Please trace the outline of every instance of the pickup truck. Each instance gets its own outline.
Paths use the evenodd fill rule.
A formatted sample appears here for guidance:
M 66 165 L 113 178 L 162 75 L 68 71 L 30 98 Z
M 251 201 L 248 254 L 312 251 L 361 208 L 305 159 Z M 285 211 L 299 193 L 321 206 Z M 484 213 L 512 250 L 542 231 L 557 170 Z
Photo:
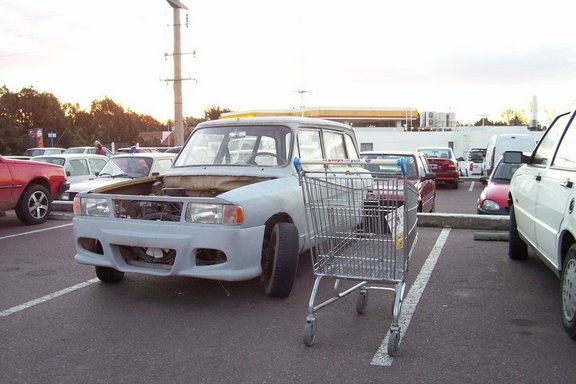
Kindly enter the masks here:
M 127 272 L 160 276 L 181 276 L 228 281 L 248 280 L 261 277 L 265 294 L 274 297 L 287 297 L 291 292 L 297 268 L 299 255 L 310 248 L 305 209 L 297 171 L 293 164 L 294 159 L 360 159 L 355 135 L 348 125 L 317 119 L 294 117 L 265 117 L 261 118 L 227 119 L 204 122 L 196 127 L 170 169 L 161 175 L 136 179 L 78 194 L 75 198 L 73 224 L 76 250 L 75 261 L 94 266 L 98 278 L 104 283 L 119 283 Z M 318 165 L 322 171 L 344 167 L 352 172 L 366 172 L 361 166 L 334 164 Z
M 53 199 L 61 195 L 69 186 L 65 172 L 63 167 L 55 164 L 47 164 L 33 161 L 10 159 L 0 156 L 0 211 L 14 210 L 19 220 L 24 224 L 31 225 L 40 224 L 46 221 L 51 210 Z

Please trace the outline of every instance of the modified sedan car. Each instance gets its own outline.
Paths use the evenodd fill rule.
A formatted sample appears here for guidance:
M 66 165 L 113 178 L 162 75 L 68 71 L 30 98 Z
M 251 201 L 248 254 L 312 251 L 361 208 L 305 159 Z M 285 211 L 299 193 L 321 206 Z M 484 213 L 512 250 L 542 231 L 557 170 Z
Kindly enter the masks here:
M 454 189 L 458 189 L 459 185 L 459 171 L 458 162 L 451 148 L 449 147 L 420 147 L 416 151 L 423 153 L 430 165 L 431 170 L 437 175 L 435 180 L 437 184 L 446 184 L 450 186 Z
M 127 272 L 160 276 L 181 276 L 228 281 L 240 281 L 261 277 L 265 294 L 275 297 L 287 297 L 291 292 L 297 269 L 299 255 L 311 247 L 298 171 L 292 162 L 296 159 L 359 159 L 355 134 L 349 126 L 329 121 L 296 117 L 226 119 L 203 122 L 196 127 L 170 169 L 158 177 L 137 179 L 101 190 L 79 193 L 74 200 L 74 232 L 76 248 L 75 261 L 95 267 L 97 277 L 103 282 L 119 283 Z M 371 180 L 371 176 L 359 165 L 334 164 L 319 166 L 322 171 L 338 170 L 361 173 Z
M 66 190 L 69 186 L 63 166 L 51 164 L 46 164 L 25 160 L 8 159 L 0 156 L 0 211 L 4 211 L 14 209 L 19 220 L 24 224 L 31 225 L 40 224 L 46 221 L 52 208 L 52 201 Z

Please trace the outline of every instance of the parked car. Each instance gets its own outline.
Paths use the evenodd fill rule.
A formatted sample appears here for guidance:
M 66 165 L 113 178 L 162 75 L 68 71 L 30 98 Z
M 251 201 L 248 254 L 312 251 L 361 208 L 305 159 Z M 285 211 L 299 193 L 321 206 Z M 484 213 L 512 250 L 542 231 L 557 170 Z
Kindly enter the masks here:
M 106 165 L 108 158 L 104 156 L 93 154 L 88 154 L 62 153 L 64 154 L 53 155 L 37 156 L 30 159 L 33 161 L 56 164 L 64 167 L 68 181 L 72 185 L 82 181 L 95 179 L 104 166 Z
M 550 126 L 530 156 L 517 152 L 507 152 L 504 156 L 505 162 L 522 160 L 527 163 L 518 169 L 512 178 L 509 193 L 510 215 L 509 255 L 512 259 L 520 260 L 528 258 L 528 246 L 556 274 L 560 277 L 560 286 L 561 300 L 560 304 L 562 324 L 569 336 L 576 339 L 576 215 L 574 211 L 576 203 L 576 147 L 576 111 L 559 115 Z
M 71 147 L 66 149 L 63 153 L 66 154 L 96 154 L 96 148 L 93 146 L 82 146 L 78 147 Z M 105 157 L 110 157 L 114 155 L 114 154 L 111 150 L 106 147 L 103 147 L 104 150 L 106 154 Z
M 14 209 L 19 220 L 24 224 L 31 225 L 40 224 L 46 221 L 51 210 L 53 199 L 57 197 L 69 187 L 63 167 L 51 164 L 42 164 L 26 160 L 6 159 L 0 155 L 0 212 Z
M 516 163 L 512 162 L 504 162 L 501 158 L 497 163 L 495 168 L 490 176 L 483 176 L 478 179 L 485 186 L 481 193 L 477 202 L 477 214 L 505 215 L 509 215 L 508 195 L 510 182 L 513 175 L 522 164 L 521 162 Z
M 472 148 L 467 152 L 465 157 L 459 158 L 459 164 L 460 176 L 482 175 L 482 162 L 485 156 L 486 150 L 485 148 Z
M 155 147 L 143 147 L 137 146 L 136 149 L 135 153 L 152 153 L 150 152 L 156 153 L 161 152 Z M 126 153 L 130 153 L 130 151 L 131 147 L 124 147 L 116 150 L 116 154 Z
M 486 154 L 482 162 L 482 175 L 490 175 L 496 163 L 502 156 L 504 152 L 509 151 L 531 152 L 536 147 L 536 142 L 531 134 L 495 134 L 489 140 L 486 150 Z
M 275 297 L 287 297 L 292 290 L 300 254 L 308 251 L 314 238 L 309 236 L 301 188 L 294 164 L 294 159 L 359 159 L 354 132 L 348 125 L 325 120 L 297 117 L 268 117 L 214 120 L 198 124 L 171 168 L 160 177 L 133 180 L 129 187 L 119 184 L 76 195 L 74 225 L 77 262 L 95 267 L 97 276 L 102 282 L 119 283 L 127 272 L 160 276 L 180 276 L 229 281 L 241 281 L 261 277 L 265 294 Z M 363 176 L 367 183 L 372 181 L 370 174 L 359 165 L 343 165 L 336 162 L 317 167 L 321 171 L 340 170 Z
M 46 155 L 53 154 L 58 154 L 63 153 L 65 149 L 64 148 L 56 147 L 39 147 L 37 148 L 30 148 L 25 151 L 23 155 L 26 156 L 30 157 Z
M 151 176 L 156 176 L 165 172 L 171 167 L 176 154 L 166 153 L 141 153 L 137 154 L 124 154 L 116 155 L 109 159 L 104 166 L 99 172 L 96 178 L 89 180 L 71 183 L 70 188 L 62 194 L 60 198 L 54 201 L 54 210 L 58 211 L 73 212 L 72 204 L 75 196 L 79 192 L 95 190 L 95 189 L 120 183 L 129 180 Z M 103 158 L 105 156 L 95 155 L 91 155 Z
M 451 147 L 420 147 L 416 151 L 423 153 L 430 165 L 431 170 L 435 173 L 436 177 L 435 181 L 438 184 L 447 184 L 456 190 L 459 186 L 459 177 L 458 162 Z
M 425 156 L 419 152 L 395 151 L 365 151 L 360 153 L 361 159 L 393 160 L 404 159 L 406 166 L 406 177 L 411 183 L 415 185 L 419 193 L 418 200 L 418 212 L 434 212 L 435 208 L 436 187 L 435 184 L 435 175 L 431 170 Z M 396 175 L 403 178 L 399 165 L 380 165 L 368 164 L 363 167 L 379 177 L 385 177 L 388 175 Z

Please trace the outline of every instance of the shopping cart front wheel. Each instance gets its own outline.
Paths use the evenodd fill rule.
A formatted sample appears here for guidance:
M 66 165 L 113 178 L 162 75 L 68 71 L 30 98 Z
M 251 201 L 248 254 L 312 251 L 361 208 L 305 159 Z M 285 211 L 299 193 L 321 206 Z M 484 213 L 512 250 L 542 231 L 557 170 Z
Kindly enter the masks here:
M 316 319 L 312 320 L 307 320 L 307 322 L 304 328 L 304 335 L 303 340 L 305 345 L 307 346 L 311 346 L 313 345 L 315 341 L 316 331 Z

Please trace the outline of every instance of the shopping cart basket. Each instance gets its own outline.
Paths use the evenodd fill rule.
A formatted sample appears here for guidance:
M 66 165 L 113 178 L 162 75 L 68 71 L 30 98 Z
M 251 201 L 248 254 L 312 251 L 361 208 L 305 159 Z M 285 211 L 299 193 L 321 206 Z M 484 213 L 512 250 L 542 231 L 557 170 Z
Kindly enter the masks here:
M 394 292 L 391 327 L 389 331 L 387 349 L 390 356 L 395 355 L 400 339 L 399 320 L 404 291 L 406 274 L 411 256 L 417 241 L 417 222 L 418 190 L 407 180 L 404 160 L 322 160 L 306 161 L 297 159 L 294 164 L 298 170 L 302 188 L 308 228 L 310 234 L 312 262 L 315 281 L 311 294 L 304 332 L 304 342 L 308 347 L 314 344 L 317 328 L 317 311 L 355 291 L 359 291 L 356 307 L 358 315 L 366 312 L 369 289 L 388 290 Z M 335 278 L 332 297 L 315 304 L 321 281 L 325 278 Z M 397 166 L 398 172 L 391 175 L 367 170 L 361 166 L 382 165 Z M 340 280 L 355 280 L 354 285 L 346 289 L 340 289 Z M 334 169 L 346 169 L 341 172 Z

